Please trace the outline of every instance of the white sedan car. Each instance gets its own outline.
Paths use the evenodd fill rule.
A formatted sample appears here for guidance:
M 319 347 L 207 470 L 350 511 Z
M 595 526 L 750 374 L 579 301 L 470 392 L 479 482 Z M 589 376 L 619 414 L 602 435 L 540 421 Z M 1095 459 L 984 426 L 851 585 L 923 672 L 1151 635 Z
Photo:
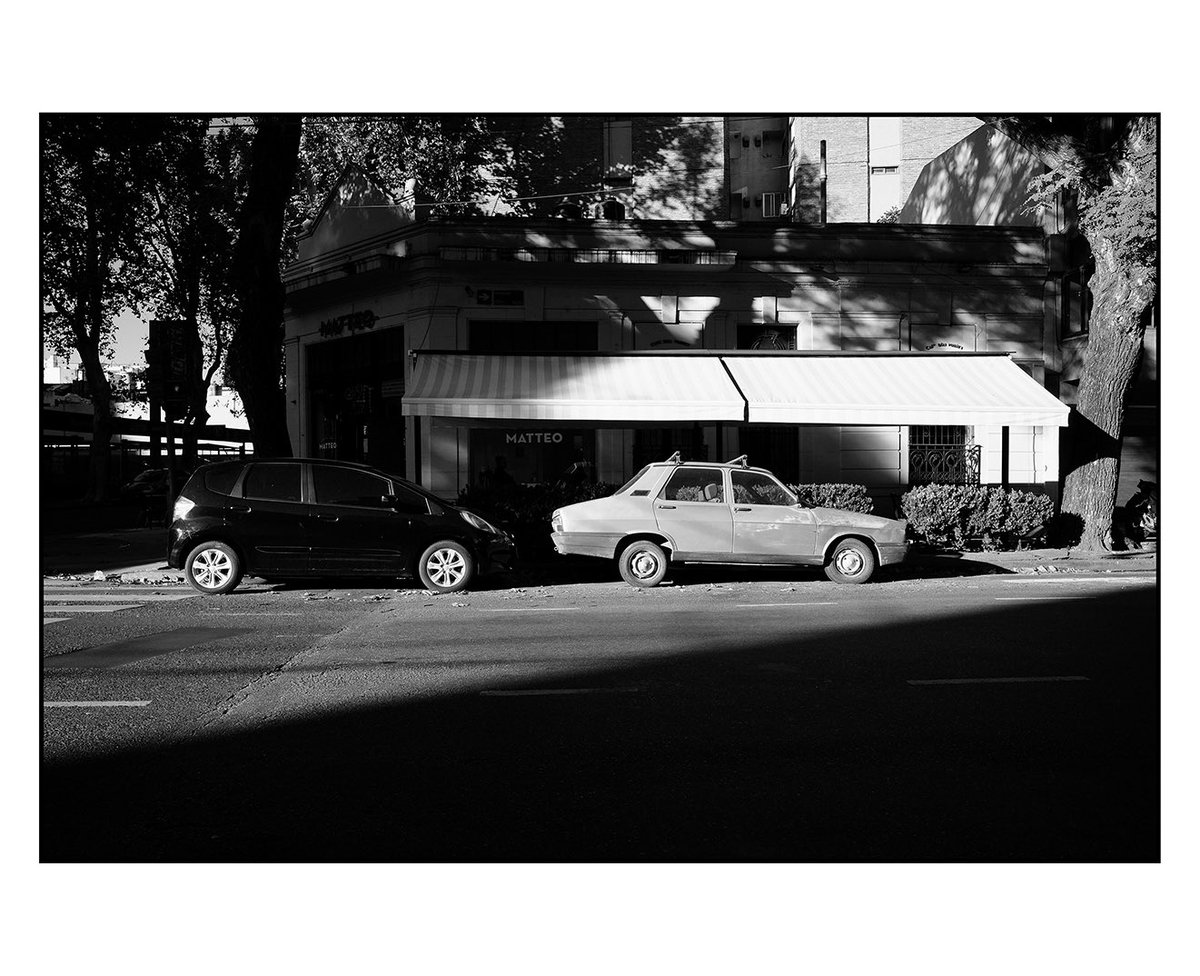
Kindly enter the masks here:
M 664 579 L 669 563 L 777 564 L 822 566 L 831 581 L 859 584 L 871 579 L 877 567 L 901 563 L 908 553 L 905 521 L 829 508 L 807 508 L 768 470 L 748 466 L 745 456 L 726 463 L 680 462 L 676 458 L 648 465 L 611 496 L 566 506 L 552 514 L 552 539 L 558 553 L 588 555 L 616 560 L 621 576 L 634 587 L 653 587 Z

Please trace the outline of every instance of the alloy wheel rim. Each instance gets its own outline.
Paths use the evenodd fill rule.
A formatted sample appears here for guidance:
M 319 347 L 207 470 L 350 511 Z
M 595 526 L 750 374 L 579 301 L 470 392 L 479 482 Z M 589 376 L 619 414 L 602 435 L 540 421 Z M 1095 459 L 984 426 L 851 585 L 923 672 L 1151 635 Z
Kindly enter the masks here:
M 658 561 L 653 554 L 644 551 L 636 554 L 631 562 L 631 568 L 634 575 L 640 579 L 645 579 L 651 577 L 657 572 L 658 566 Z
M 847 549 L 838 553 L 836 560 L 837 569 L 842 573 L 846 575 L 855 575 L 862 571 L 864 561 L 860 553 L 852 549 Z
M 460 582 L 465 573 L 465 561 L 460 553 L 452 549 L 439 549 L 434 552 L 426 563 L 426 570 L 431 580 L 439 586 L 451 586 Z
M 226 583 L 232 575 L 233 567 L 232 562 L 225 552 L 215 549 L 206 549 L 199 554 L 192 563 L 192 577 L 201 586 L 210 589 L 218 588 Z

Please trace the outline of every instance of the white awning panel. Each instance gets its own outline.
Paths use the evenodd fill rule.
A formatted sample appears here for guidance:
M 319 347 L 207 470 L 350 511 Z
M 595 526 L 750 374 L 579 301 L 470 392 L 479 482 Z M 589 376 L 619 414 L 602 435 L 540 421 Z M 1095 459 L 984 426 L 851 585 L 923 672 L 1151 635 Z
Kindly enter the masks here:
M 679 357 L 623 355 L 501 356 L 458 353 L 419 353 L 403 403 L 404 415 L 498 419 L 610 421 L 742 421 L 746 405 L 716 357 Z
M 1066 426 L 1069 409 L 1006 356 L 962 354 L 938 355 L 831 355 L 722 356 L 748 402 L 749 422 L 772 423 L 863 425 Z

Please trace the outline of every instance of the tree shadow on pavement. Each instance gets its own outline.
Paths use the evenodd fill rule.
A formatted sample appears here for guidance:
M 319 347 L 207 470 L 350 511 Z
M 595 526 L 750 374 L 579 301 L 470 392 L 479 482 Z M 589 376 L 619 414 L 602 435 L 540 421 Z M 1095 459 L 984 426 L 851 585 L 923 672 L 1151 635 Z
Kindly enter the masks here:
M 936 620 L 899 619 L 886 628 L 864 627 L 835 614 L 806 617 L 793 636 L 764 640 L 753 635 L 668 640 L 687 621 L 638 617 L 638 652 L 579 653 L 579 666 L 552 679 L 524 680 L 485 644 L 464 645 L 455 660 L 377 660 L 378 688 L 409 694 L 408 700 L 334 710 L 266 725 L 217 723 L 201 737 L 86 759 L 44 763 L 41 779 L 42 861 L 569 862 L 754 861 L 1155 861 L 1159 856 L 1158 657 L 1116 643 L 1123 626 L 1147 652 L 1158 638 L 1153 593 L 1120 592 L 1090 602 L 1088 614 L 1064 615 L 1061 602 L 962 614 L 948 610 Z M 1081 674 L 1087 679 L 1009 684 L 914 684 L 913 679 Z M 442 668 L 446 692 L 416 696 L 410 669 Z M 1005 635 L 1038 633 L 1037 653 Z

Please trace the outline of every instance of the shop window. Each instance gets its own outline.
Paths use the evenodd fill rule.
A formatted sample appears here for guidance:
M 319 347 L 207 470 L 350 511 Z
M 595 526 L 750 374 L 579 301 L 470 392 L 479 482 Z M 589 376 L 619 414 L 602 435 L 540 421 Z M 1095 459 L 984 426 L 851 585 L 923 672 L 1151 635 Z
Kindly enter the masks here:
M 594 430 L 575 430 L 567 428 L 531 427 L 516 428 L 473 428 L 469 436 L 470 462 L 470 483 L 483 488 L 492 489 L 524 485 L 562 484 L 567 486 L 596 481 Z
M 788 425 L 747 425 L 739 427 L 738 442 L 740 452 L 746 454 L 751 465 L 767 468 L 786 483 L 797 484 L 799 472 L 799 436 L 795 427 Z
M 260 464 L 253 464 L 246 476 L 243 486 L 243 497 L 267 500 L 300 502 L 301 498 L 300 463 Z
M 664 461 L 678 452 L 682 461 L 709 461 L 708 448 L 703 437 L 703 429 L 697 424 L 690 427 L 664 427 L 653 429 L 635 429 L 632 460 L 635 467 Z
M 979 484 L 981 447 L 972 443 L 973 428 L 963 426 L 941 425 L 910 426 L 909 439 L 909 482 L 914 485 L 927 484 Z
M 315 504 L 381 508 L 390 505 L 384 498 L 390 494 L 390 482 L 365 472 L 317 464 L 312 467 Z

